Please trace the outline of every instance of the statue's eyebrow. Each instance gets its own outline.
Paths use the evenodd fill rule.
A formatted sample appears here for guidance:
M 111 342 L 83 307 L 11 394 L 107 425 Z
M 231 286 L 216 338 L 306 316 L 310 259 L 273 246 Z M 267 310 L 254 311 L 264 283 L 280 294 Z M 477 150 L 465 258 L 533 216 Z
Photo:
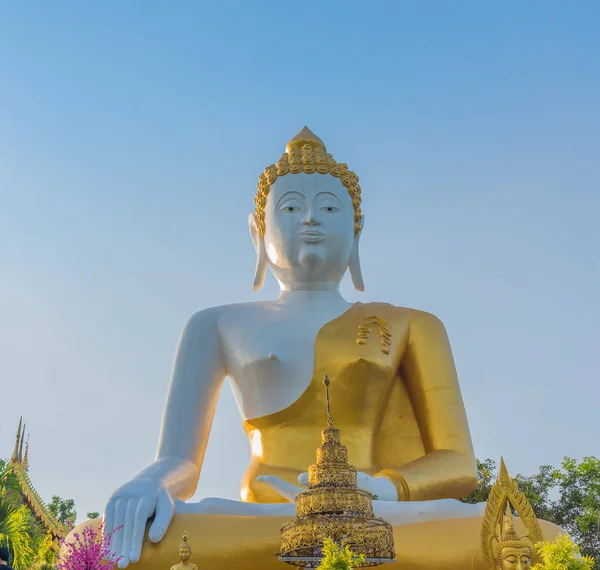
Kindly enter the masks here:
M 297 191 L 289 191 L 285 193 L 277 200 L 277 201 L 275 205 L 276 207 L 281 203 L 284 198 L 286 199 L 290 197 L 296 197 L 300 199 L 304 199 L 305 197 L 303 194 Z
M 332 198 L 338 202 L 339 204 L 343 206 L 343 205 L 341 201 L 337 195 L 331 192 L 327 191 L 320 191 L 316 196 L 316 197 L 320 197 L 324 196 Z

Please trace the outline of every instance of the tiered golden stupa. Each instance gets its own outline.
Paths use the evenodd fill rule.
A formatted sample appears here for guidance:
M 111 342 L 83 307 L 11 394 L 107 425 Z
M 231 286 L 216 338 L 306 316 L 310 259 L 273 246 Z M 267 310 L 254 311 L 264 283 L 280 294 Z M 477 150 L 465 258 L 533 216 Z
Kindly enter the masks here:
M 318 566 L 323 556 L 322 551 L 324 540 L 328 538 L 346 544 L 357 555 L 364 555 L 364 561 L 359 567 L 374 566 L 387 562 L 393 562 L 395 558 L 393 531 L 391 525 L 381 519 L 374 517 L 371 493 L 358 488 L 356 468 L 348 464 L 347 448 L 340 443 L 340 431 L 334 427 L 329 398 L 329 380 L 326 375 L 324 382 L 326 392 L 328 427 L 322 431 L 322 445 L 317 448 L 317 463 L 309 467 L 309 489 L 296 495 L 296 510 L 297 520 L 285 523 L 281 529 L 281 549 L 279 560 L 299 567 L 312 568 Z

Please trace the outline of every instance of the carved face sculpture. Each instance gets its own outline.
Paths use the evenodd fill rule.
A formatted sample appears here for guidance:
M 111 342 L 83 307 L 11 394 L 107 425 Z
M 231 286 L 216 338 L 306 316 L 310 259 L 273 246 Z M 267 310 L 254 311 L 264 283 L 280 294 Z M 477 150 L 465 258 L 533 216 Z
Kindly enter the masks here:
M 298 173 L 279 177 L 271 188 L 266 201 L 264 242 L 269 263 L 279 281 L 303 281 L 308 282 L 339 281 L 347 269 L 355 238 L 354 231 L 354 211 L 350 195 L 340 180 L 330 175 Z
M 531 566 L 531 553 L 529 548 L 525 547 L 520 548 L 514 547 L 504 547 L 501 552 L 499 570 L 530 570 Z
M 187 546 L 182 546 L 179 551 L 182 562 L 186 562 L 190 559 L 191 553 L 191 549 Z

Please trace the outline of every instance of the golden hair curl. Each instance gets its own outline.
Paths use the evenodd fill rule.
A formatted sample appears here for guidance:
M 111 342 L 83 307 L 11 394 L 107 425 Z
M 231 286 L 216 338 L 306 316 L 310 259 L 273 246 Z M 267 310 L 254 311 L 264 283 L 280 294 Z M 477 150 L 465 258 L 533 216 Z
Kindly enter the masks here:
M 358 176 L 353 172 L 349 170 L 346 164 L 336 162 L 331 155 L 327 153 L 324 143 L 306 127 L 288 143 L 286 150 L 276 164 L 268 166 L 259 177 L 255 199 L 255 216 L 260 234 L 265 235 L 265 208 L 267 196 L 271 187 L 279 177 L 289 174 L 308 173 L 329 174 L 339 179 L 346 188 L 351 198 L 354 211 L 354 232 L 357 236 L 361 230 L 362 213 L 361 208 L 361 190 Z

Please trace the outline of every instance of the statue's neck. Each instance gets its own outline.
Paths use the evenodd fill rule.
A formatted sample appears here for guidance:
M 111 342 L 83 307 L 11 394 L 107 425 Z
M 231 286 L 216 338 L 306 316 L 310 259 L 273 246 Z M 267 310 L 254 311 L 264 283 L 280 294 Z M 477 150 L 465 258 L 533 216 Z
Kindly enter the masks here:
M 316 308 L 321 307 L 329 307 L 337 305 L 345 306 L 349 303 L 340 295 L 339 286 L 334 289 L 281 289 L 277 302 L 290 308 L 299 307 L 297 308 L 306 307 Z

